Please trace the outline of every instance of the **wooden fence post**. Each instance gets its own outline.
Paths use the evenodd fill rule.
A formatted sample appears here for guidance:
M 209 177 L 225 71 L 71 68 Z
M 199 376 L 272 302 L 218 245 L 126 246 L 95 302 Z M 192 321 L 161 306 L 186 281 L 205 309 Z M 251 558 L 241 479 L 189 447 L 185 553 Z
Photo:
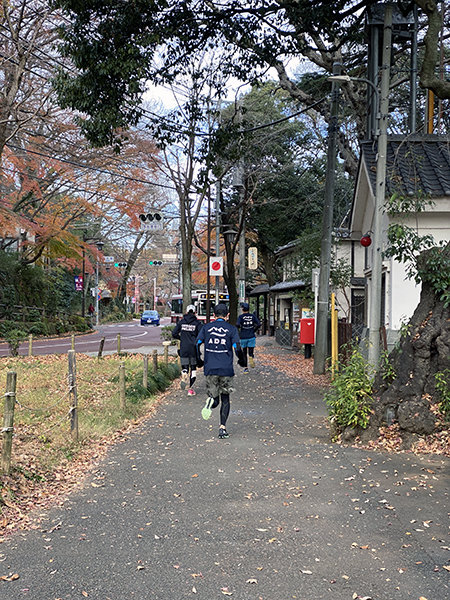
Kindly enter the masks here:
M 148 369 L 149 365 L 148 360 L 148 355 L 144 355 L 143 360 L 143 386 L 146 390 L 148 387 Z
M 168 363 L 169 351 L 169 347 L 171 343 L 170 341 L 165 341 L 163 342 L 164 352 L 164 361 L 167 366 Z
M 75 336 L 73 333 L 71 336 L 71 349 L 74 350 L 75 350 Z
M 74 350 L 69 350 L 68 353 L 69 398 L 71 399 L 70 406 L 70 423 L 71 435 L 78 442 L 78 403 L 76 379 L 76 355 Z
M 117 335 L 117 354 L 120 355 L 121 353 L 121 335 L 119 332 Z
M 180 367 L 181 369 L 181 363 L 180 348 L 180 340 L 176 340 L 177 350 L 177 360 L 178 364 Z
M 1 462 L 1 468 L 4 473 L 9 474 L 10 470 L 12 449 L 14 419 L 14 411 L 16 399 L 16 386 L 17 374 L 13 371 L 9 371 L 7 374 L 6 390 L 4 406 L 4 415 L 3 438 Z
M 33 342 L 33 336 L 34 335 L 30 334 L 28 340 L 28 356 L 32 356 L 33 354 L 32 346 Z
M 154 349 L 152 353 L 153 363 L 153 372 L 156 373 L 158 369 L 158 353 L 157 349 Z
M 100 341 L 98 353 L 98 358 L 101 358 L 102 356 L 103 349 L 105 341 L 105 337 L 102 337 Z
M 121 361 L 119 368 L 119 380 L 120 404 L 120 408 L 125 411 L 125 398 L 126 394 L 125 379 L 125 364 Z

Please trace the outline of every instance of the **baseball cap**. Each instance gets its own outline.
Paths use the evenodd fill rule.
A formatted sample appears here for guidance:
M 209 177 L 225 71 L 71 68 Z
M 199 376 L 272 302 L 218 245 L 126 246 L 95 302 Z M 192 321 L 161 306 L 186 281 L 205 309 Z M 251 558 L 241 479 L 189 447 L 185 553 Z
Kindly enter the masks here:
M 241 308 L 245 311 L 248 311 L 249 309 L 249 304 L 245 302 L 243 302 L 240 304 Z
M 228 313 L 229 312 L 227 307 L 225 304 L 221 303 L 214 307 L 214 314 L 217 316 L 226 316 Z
M 188 305 L 186 311 L 187 313 L 192 312 L 196 313 L 196 310 L 195 306 L 191 304 L 192 305 Z

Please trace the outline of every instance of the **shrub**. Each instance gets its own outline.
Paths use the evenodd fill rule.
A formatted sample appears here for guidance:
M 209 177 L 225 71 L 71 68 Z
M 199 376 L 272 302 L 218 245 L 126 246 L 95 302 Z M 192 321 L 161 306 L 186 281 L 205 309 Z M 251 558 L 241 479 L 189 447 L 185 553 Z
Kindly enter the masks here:
M 438 393 L 439 400 L 439 409 L 447 420 L 450 420 L 450 369 L 446 369 L 443 371 L 435 373 L 436 389 Z
M 161 339 L 164 341 L 171 341 L 172 345 L 176 345 L 176 341 L 172 336 L 172 332 L 175 327 L 175 324 L 170 324 L 172 325 L 167 325 L 162 327 L 161 330 Z
M 20 343 L 24 341 L 28 334 L 24 331 L 19 329 L 12 329 L 5 333 L 5 338 L 9 346 L 11 356 L 15 357 L 18 356 L 18 352 Z
M 88 318 L 84 318 L 78 315 L 73 315 L 69 317 L 68 322 L 69 329 L 76 331 L 82 332 L 87 331 L 91 329 L 89 316 Z
M 371 412 L 373 379 L 368 372 L 367 363 L 356 345 L 352 350 L 346 365 L 339 364 L 339 370 L 331 385 L 331 390 L 325 396 L 331 421 L 339 433 L 348 427 L 357 428 L 367 428 L 369 421 L 369 416 Z
M 38 322 L 40 323 L 35 323 L 30 326 L 29 331 L 31 334 L 36 335 L 47 336 L 48 334 L 48 327 L 46 323 L 44 322 Z

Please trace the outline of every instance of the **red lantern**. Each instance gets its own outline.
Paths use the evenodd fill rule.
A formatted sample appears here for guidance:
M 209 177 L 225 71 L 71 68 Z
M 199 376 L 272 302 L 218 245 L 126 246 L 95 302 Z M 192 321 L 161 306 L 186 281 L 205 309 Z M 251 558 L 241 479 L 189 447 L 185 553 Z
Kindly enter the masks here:
M 367 247 L 371 245 L 372 241 L 372 240 L 369 233 L 367 233 L 360 239 L 360 243 L 363 247 Z

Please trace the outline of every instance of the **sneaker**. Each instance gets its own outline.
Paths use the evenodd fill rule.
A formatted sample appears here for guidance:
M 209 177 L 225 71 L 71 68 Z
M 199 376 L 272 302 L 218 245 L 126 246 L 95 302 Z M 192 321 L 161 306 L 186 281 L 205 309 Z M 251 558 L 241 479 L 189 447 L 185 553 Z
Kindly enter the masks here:
M 195 396 L 196 394 L 195 390 L 191 388 L 189 389 L 188 390 L 188 396 Z
M 219 428 L 219 432 L 218 436 L 220 439 L 227 438 L 229 437 L 229 433 L 227 432 L 225 428 Z
M 202 417 L 204 420 L 208 420 L 211 416 L 212 412 L 212 407 L 214 400 L 213 398 L 208 398 L 206 401 L 205 405 L 201 412 Z
M 181 374 L 180 388 L 183 390 L 186 388 L 188 381 L 189 375 L 188 371 L 184 371 L 184 369 Z
M 254 368 L 255 366 L 255 362 L 254 358 L 250 356 L 249 359 L 249 363 L 251 368 Z
M 246 366 L 243 370 L 244 373 L 249 373 L 249 370 Z

